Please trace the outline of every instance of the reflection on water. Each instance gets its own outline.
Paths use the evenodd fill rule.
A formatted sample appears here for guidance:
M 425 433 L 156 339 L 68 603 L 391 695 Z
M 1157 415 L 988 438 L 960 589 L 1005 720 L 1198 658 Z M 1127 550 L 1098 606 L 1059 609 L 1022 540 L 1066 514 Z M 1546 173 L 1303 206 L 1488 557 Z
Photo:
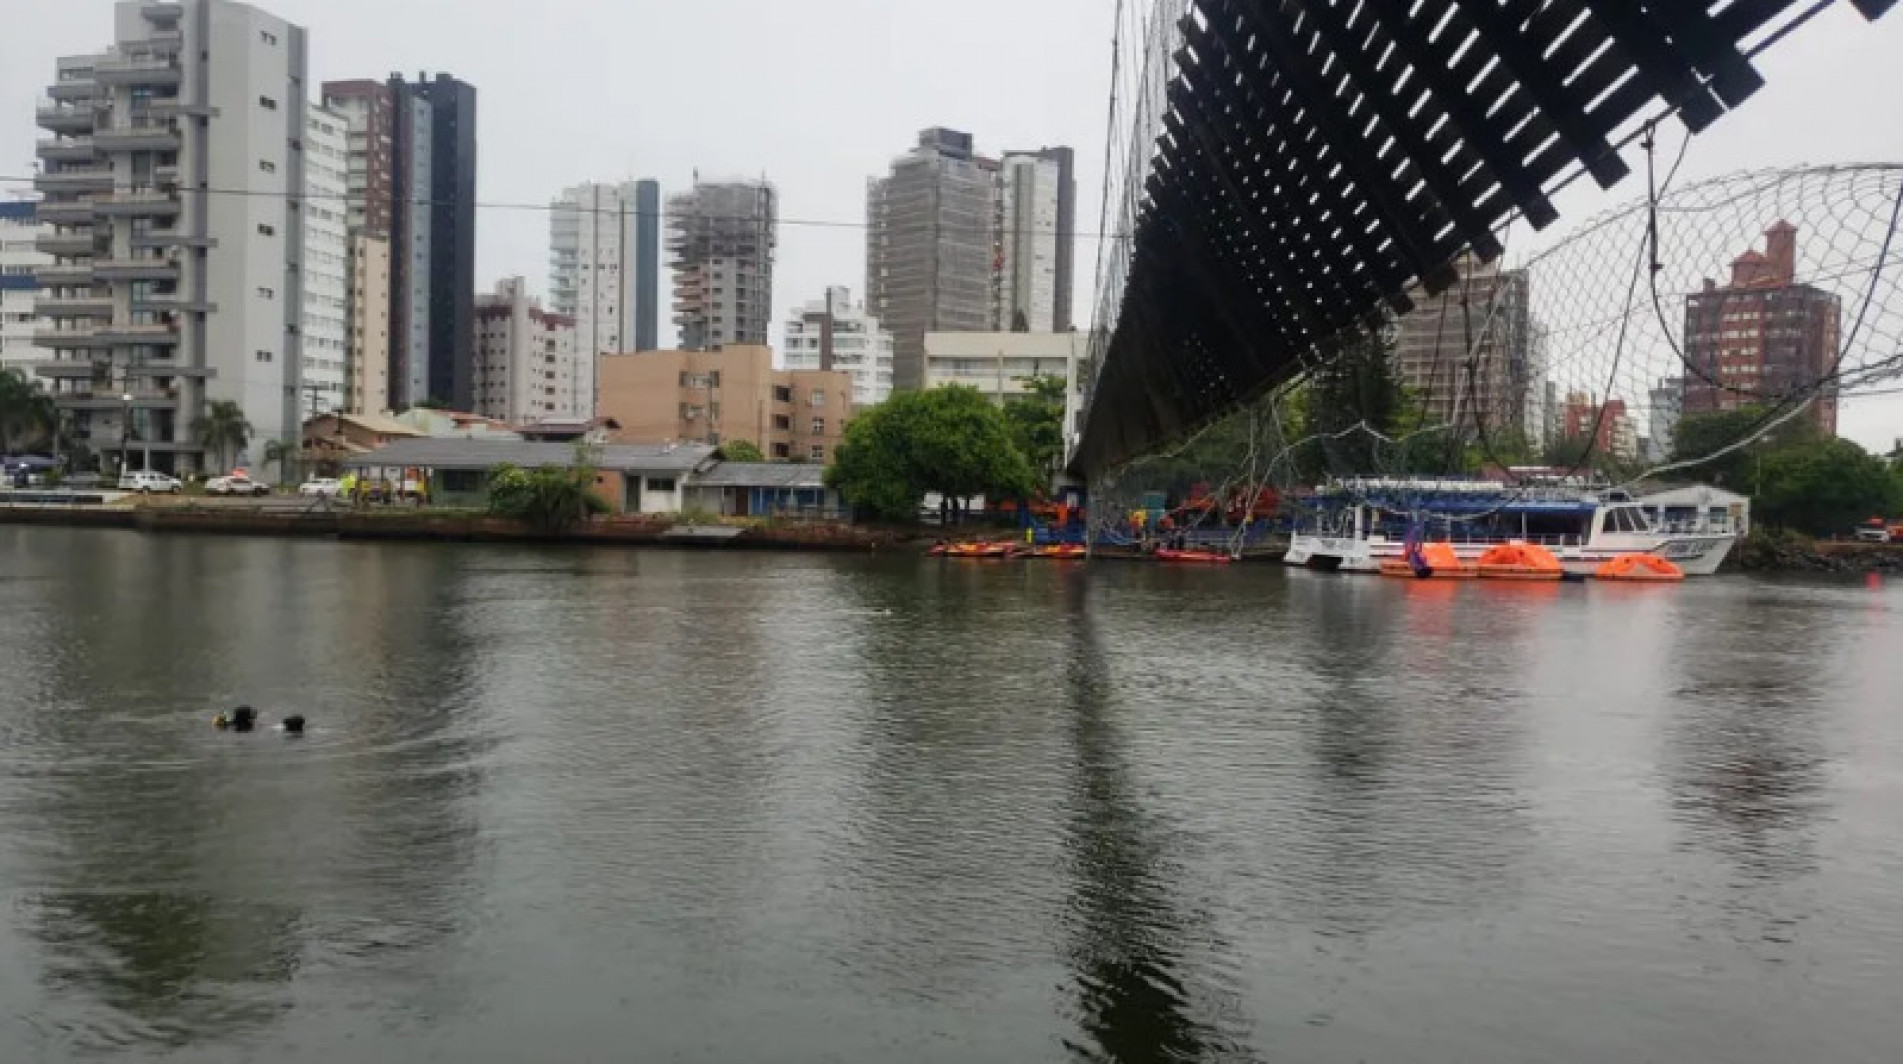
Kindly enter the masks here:
M 1895 1060 L 1892 1017 L 1903 1007 L 1903 820 L 1903 661 L 1896 652 L 1903 588 L 1715 581 L 1666 588 L 1466 585 L 1283 572 L 753 555 L 405 547 L 0 529 L 0 893 L 0 1057 L 241 1061 L 615 1059 L 874 1061 L 1861 1060 Z M 239 702 L 312 719 L 307 738 L 215 733 L 209 714 Z

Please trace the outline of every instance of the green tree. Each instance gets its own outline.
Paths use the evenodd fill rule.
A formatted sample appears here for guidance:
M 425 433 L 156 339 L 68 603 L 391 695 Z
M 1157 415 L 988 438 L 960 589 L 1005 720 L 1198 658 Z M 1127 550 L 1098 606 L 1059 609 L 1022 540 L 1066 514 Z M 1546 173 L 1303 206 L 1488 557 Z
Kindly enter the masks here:
M 584 447 L 578 447 L 574 461 L 568 466 L 548 466 L 529 471 L 506 463 L 495 470 L 489 481 L 489 510 L 495 515 L 521 521 L 540 531 L 552 533 L 566 531 L 583 522 L 592 514 L 609 512 L 610 507 L 594 490 L 596 471 L 593 455 Z
M 247 445 L 254 431 L 238 403 L 227 400 L 212 400 L 206 414 L 193 420 L 192 432 L 197 443 L 218 458 L 219 469 L 229 469 L 238 453 Z
M 1332 357 L 1311 373 L 1307 386 L 1300 437 L 1320 437 L 1301 451 L 1296 465 L 1304 480 L 1317 481 L 1331 472 L 1343 475 L 1365 475 L 1380 472 L 1380 442 L 1374 434 L 1356 427 L 1362 426 L 1382 434 L 1414 430 L 1414 424 L 1401 424 L 1405 398 L 1392 370 L 1393 345 L 1389 328 L 1382 326 L 1363 330 L 1346 340 Z
M 923 391 L 902 392 L 862 413 L 850 423 L 826 473 L 826 484 L 839 491 L 853 506 L 891 520 L 912 520 L 926 494 L 937 492 L 949 501 L 977 495 L 999 498 L 1026 497 L 1034 490 L 1036 478 L 1029 461 L 1015 446 L 1003 412 L 973 387 L 951 386 Z
M 1900 502 L 1898 481 L 1884 460 L 1870 454 L 1853 442 L 1834 437 L 1817 437 L 1783 445 L 1760 456 L 1761 467 L 1754 472 L 1762 483 L 1754 498 L 1756 518 L 1770 526 L 1817 535 L 1844 533 L 1866 518 L 1894 513 Z
M 53 400 L 33 381 L 17 368 L 0 368 L 0 455 L 11 454 L 16 440 L 22 443 L 52 432 L 57 421 Z
M 1800 415 L 1772 431 L 1763 439 L 1699 464 L 1687 472 L 1699 479 L 1745 493 L 1754 492 L 1758 486 L 1760 461 L 1769 453 L 1794 444 L 1821 439 L 1822 432 L 1808 416 Z M 1767 420 L 1765 408 L 1753 405 L 1727 411 L 1684 414 L 1674 429 L 1672 460 L 1678 462 L 1705 459 L 1762 430 Z
M 766 462 L 766 456 L 756 444 L 751 441 L 743 439 L 725 440 L 718 448 L 720 458 L 724 461 L 748 463 Z
M 1064 419 L 1067 389 L 1063 377 L 1050 375 L 1017 378 L 1025 386 L 1025 394 L 1006 401 L 1004 412 L 1013 443 L 1028 460 L 1040 481 L 1048 482 L 1064 457 Z

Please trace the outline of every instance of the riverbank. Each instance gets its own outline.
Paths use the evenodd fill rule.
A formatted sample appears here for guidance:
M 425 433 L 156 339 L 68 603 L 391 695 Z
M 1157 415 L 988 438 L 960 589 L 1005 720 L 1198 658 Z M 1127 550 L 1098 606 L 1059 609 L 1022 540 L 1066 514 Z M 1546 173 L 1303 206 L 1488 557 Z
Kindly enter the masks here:
M 186 533 L 468 543 L 524 542 L 707 549 L 783 550 L 868 553 L 896 548 L 917 537 L 903 531 L 820 522 L 734 521 L 691 523 L 671 515 L 595 517 L 572 529 L 552 532 L 469 510 L 384 508 L 349 509 L 285 497 L 212 503 L 202 500 L 146 499 L 124 506 L 44 505 L 0 505 L 0 524 L 122 529 L 147 533 Z
M 1825 541 L 1789 533 L 1754 531 L 1736 546 L 1734 557 L 1737 569 L 1747 572 L 1797 572 L 1830 573 L 1903 572 L 1903 544 L 1885 544 L 1854 541 Z

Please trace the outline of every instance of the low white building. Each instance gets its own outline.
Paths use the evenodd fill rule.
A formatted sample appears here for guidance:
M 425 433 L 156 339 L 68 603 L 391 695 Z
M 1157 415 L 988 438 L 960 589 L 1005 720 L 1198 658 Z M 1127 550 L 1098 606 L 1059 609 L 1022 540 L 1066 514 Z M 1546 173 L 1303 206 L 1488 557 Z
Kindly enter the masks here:
M 891 395 L 893 375 L 893 337 L 862 304 L 853 302 L 849 288 L 831 285 L 823 298 L 795 309 L 785 322 L 783 353 L 785 370 L 836 369 L 850 374 L 853 386 L 852 405 L 857 408 L 880 403 Z M 830 361 L 825 357 L 828 339 L 831 347 Z
M 1075 331 L 1056 333 L 988 332 L 944 332 L 924 334 L 926 388 L 954 384 L 974 387 L 1000 404 L 1028 393 L 1027 382 L 1034 377 L 1059 377 L 1065 381 L 1065 449 L 1073 448 L 1081 430 L 1083 364 L 1088 354 L 1088 333 Z
M 35 380 L 31 364 L 52 359 L 53 351 L 36 345 L 35 332 L 45 327 L 34 306 L 40 296 L 35 269 L 51 263 L 52 257 L 37 249 L 38 238 L 51 230 L 37 220 L 33 200 L 0 202 L 0 368 L 13 367 Z
M 550 419 L 585 418 L 593 416 L 594 354 L 577 351 L 574 319 L 547 311 L 527 295 L 522 277 L 501 280 L 492 295 L 477 297 L 473 365 L 474 413 L 514 424 Z

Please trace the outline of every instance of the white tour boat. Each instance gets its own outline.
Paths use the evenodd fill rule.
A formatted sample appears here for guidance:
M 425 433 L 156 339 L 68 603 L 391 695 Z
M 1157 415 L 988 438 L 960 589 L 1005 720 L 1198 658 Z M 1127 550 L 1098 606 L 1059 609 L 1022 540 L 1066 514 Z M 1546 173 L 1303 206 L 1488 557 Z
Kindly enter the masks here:
M 1285 561 L 1291 565 L 1356 572 L 1379 573 L 1382 561 L 1403 561 L 1411 528 L 1423 542 L 1448 542 L 1462 561 L 1475 561 L 1492 546 L 1510 542 L 1536 543 L 1548 549 L 1571 575 L 1590 576 L 1604 563 L 1626 553 L 1649 553 L 1676 563 L 1687 576 L 1715 574 L 1735 542 L 1735 534 L 1722 531 L 1666 531 L 1654 528 L 1641 506 L 1617 492 L 1603 497 L 1588 491 L 1555 487 L 1521 487 L 1494 481 L 1419 479 L 1355 479 L 1333 483 L 1302 502 L 1307 512 L 1297 523 Z

